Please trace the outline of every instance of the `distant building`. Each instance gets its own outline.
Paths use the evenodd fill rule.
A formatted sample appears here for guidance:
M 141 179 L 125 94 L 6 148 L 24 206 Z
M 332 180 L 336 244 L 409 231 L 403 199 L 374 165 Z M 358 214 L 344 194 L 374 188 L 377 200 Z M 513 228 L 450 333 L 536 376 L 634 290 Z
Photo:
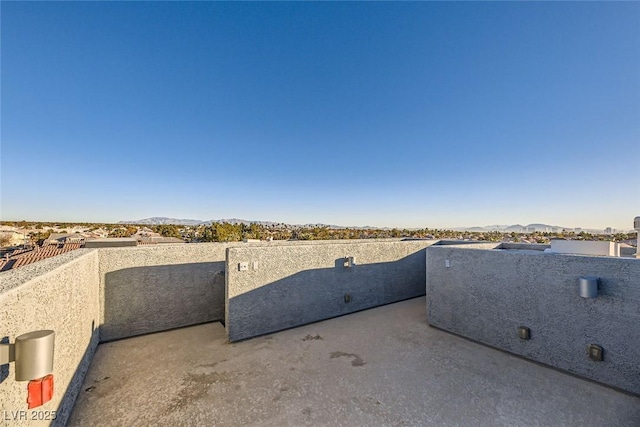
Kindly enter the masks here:
M 604 231 L 605 233 L 606 234 L 612 234 L 613 232 L 612 228 L 611 227 L 607 227 L 607 229 L 606 227 Z
M 29 247 L 25 249 L 20 249 L 9 252 L 5 254 L 0 259 L 0 271 L 5 271 L 13 269 L 64 253 L 69 252 L 82 247 L 82 243 L 60 243 L 52 244 L 45 241 L 42 246 Z
M 138 241 L 133 238 L 102 238 L 100 239 L 88 240 L 85 244 L 85 248 L 96 248 L 117 247 L 138 246 Z
M 102 228 L 98 228 L 96 229 L 91 231 L 91 232 L 99 237 L 107 237 L 109 233 L 108 231 Z
M 553 239 L 551 240 L 550 249 L 545 250 L 548 252 L 570 254 L 578 254 L 596 256 L 607 256 L 620 257 L 620 246 L 617 242 L 603 241 L 589 241 L 575 240 Z
M 620 252 L 620 256 L 625 257 L 634 257 L 636 254 L 636 247 L 633 246 L 627 243 L 621 242 L 620 244 L 619 242 Z
M 83 234 L 85 238 L 85 240 L 96 239 L 104 237 L 103 235 L 95 232 L 85 232 L 81 234 Z
M 8 242 L 7 247 L 22 245 L 27 241 L 25 234 L 16 231 L 10 230 L 4 230 L 0 232 L 3 237 L 7 237 Z
M 142 227 L 132 237 L 136 238 L 136 239 L 140 240 L 143 238 L 157 238 L 162 237 L 162 235 L 153 231 L 153 230 L 147 227 Z
M 74 234 L 66 233 L 51 233 L 48 239 L 46 239 L 45 243 L 53 244 L 64 243 L 81 243 L 85 240 L 85 236 L 80 233 L 72 233 Z
M 184 243 L 186 242 L 182 239 L 174 237 L 166 237 L 159 235 L 158 236 L 142 237 L 137 238 L 138 244 L 142 245 L 155 244 L 180 243 Z

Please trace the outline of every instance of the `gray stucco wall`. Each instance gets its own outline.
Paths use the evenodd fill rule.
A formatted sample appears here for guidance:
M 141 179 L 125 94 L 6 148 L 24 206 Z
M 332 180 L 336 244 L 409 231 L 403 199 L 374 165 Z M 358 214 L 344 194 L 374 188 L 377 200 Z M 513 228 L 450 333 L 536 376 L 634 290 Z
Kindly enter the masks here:
M 98 254 L 96 250 L 81 249 L 14 270 L 0 273 L 0 324 L 2 341 L 14 343 L 16 336 L 35 330 L 50 329 L 55 331 L 54 368 L 54 395 L 51 401 L 35 409 L 43 411 L 58 411 L 54 425 L 64 425 L 70 414 L 99 340 L 98 330 L 100 308 L 98 289 Z M 31 410 L 27 410 L 27 382 L 15 382 L 15 362 L 0 367 L 0 412 L 4 422 L 12 425 L 49 425 L 50 421 L 31 421 Z M 12 412 L 26 410 L 27 420 L 8 420 Z
M 100 333 L 102 341 L 106 341 L 224 319 L 224 291 L 225 250 L 228 245 L 223 243 L 203 243 L 199 244 L 169 244 L 124 248 L 105 248 L 99 250 L 100 294 L 102 313 Z
M 229 247 L 227 253 L 226 329 L 230 341 L 236 341 L 389 303 L 422 295 L 426 292 L 424 279 L 425 271 L 424 248 L 437 242 L 424 240 L 379 242 L 365 241 L 341 243 L 320 242 L 316 244 L 297 244 Z M 343 268 L 344 257 L 355 257 L 357 265 L 353 268 Z M 239 272 L 238 264 L 247 262 L 248 270 Z M 345 301 L 345 293 L 351 297 L 350 303 Z
M 101 306 L 100 337 L 102 342 L 213 321 L 224 320 L 225 288 L 225 258 L 226 248 L 231 246 L 244 247 L 312 246 L 327 243 L 315 241 L 275 241 L 254 243 L 232 242 L 226 243 L 170 244 L 112 248 L 100 248 L 99 253 L 100 296 Z M 339 244 L 353 244 L 359 241 L 339 240 Z M 396 242 L 401 239 L 389 239 Z
M 428 321 L 431 325 L 572 373 L 640 395 L 640 261 L 636 259 L 548 254 L 534 251 L 476 249 L 469 247 L 434 246 L 427 249 L 427 305 Z M 578 276 L 600 276 L 600 296 L 595 299 L 583 299 L 578 294 Z M 604 361 L 596 362 L 588 359 L 587 348 L 589 344 L 601 345 L 604 350 Z M 531 340 L 521 340 L 516 333 L 518 325 L 531 328 Z M 450 268 L 445 268 L 445 260 L 449 260 Z

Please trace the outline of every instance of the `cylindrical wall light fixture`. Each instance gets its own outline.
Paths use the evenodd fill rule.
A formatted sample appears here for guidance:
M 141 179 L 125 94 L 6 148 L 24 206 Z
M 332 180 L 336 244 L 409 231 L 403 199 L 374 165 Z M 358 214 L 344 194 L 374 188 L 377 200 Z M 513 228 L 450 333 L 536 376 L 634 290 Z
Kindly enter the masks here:
M 579 293 L 580 297 L 585 298 L 598 298 L 598 286 L 599 278 L 591 276 L 583 276 L 579 278 Z

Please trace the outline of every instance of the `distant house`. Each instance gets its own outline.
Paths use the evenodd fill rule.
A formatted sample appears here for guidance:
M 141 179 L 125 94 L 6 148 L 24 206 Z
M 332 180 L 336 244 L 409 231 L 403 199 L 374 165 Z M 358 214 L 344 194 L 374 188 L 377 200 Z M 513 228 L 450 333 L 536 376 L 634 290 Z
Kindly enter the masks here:
M 620 256 L 625 257 L 631 257 L 635 256 L 637 252 L 637 248 L 629 244 L 622 242 L 624 243 L 619 243 L 620 252 Z
M 146 227 L 139 229 L 137 233 L 132 236 L 133 237 L 139 240 L 143 238 L 158 238 L 163 237 L 161 234 L 157 233 L 150 229 Z
M 8 242 L 5 246 L 9 247 L 21 245 L 25 243 L 25 235 L 19 232 L 11 230 L 4 230 L 0 232 L 1 237 L 6 237 Z
M 109 233 L 108 231 L 102 228 L 98 228 L 96 229 L 91 231 L 90 233 L 92 233 L 98 236 L 99 237 L 107 237 Z
M 103 235 L 95 232 L 85 232 L 81 234 L 83 234 L 85 238 L 85 240 L 96 239 L 105 237 Z
M 149 237 L 142 237 L 138 238 L 138 244 L 143 245 L 156 244 L 179 243 L 185 243 L 183 239 L 173 237 L 155 236 L 151 236 Z
M 57 243 L 53 244 L 44 242 L 43 246 L 28 247 L 24 249 L 19 249 L 6 253 L 0 260 L 0 271 L 5 271 L 13 269 L 64 253 L 69 252 L 82 247 L 82 243 L 75 242 Z
M 137 246 L 138 243 L 136 239 L 132 238 L 102 238 L 98 239 L 86 240 L 84 247 L 87 248 L 99 248 L 116 247 L 120 247 Z

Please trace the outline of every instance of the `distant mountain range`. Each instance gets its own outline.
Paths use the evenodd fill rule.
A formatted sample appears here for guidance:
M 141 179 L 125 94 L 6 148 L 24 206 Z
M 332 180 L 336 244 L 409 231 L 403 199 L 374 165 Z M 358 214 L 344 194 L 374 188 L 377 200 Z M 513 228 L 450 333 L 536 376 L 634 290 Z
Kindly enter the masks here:
M 145 225 L 162 225 L 166 224 L 181 225 L 199 225 L 204 222 L 200 220 L 190 219 L 179 219 L 164 217 L 153 217 L 139 220 L 125 221 L 120 221 L 119 224 Z
M 258 224 L 266 227 L 299 228 L 327 227 L 335 229 L 342 229 L 346 228 L 357 229 L 390 229 L 390 227 L 352 226 L 343 226 L 319 223 L 315 224 L 290 224 L 268 221 L 249 220 L 234 218 L 211 220 L 181 219 L 162 217 L 154 217 L 144 219 L 129 221 L 120 221 L 119 224 L 150 225 L 157 225 L 168 224 L 188 226 L 209 225 L 213 223 L 250 224 Z M 592 233 L 603 233 L 603 229 L 584 229 L 537 223 L 525 225 L 520 224 L 508 225 L 498 225 L 459 227 L 451 229 L 457 231 L 482 232 L 498 231 L 501 232 L 561 232 L 565 230 L 577 232 L 582 231 Z M 625 232 L 627 230 L 616 230 Z

